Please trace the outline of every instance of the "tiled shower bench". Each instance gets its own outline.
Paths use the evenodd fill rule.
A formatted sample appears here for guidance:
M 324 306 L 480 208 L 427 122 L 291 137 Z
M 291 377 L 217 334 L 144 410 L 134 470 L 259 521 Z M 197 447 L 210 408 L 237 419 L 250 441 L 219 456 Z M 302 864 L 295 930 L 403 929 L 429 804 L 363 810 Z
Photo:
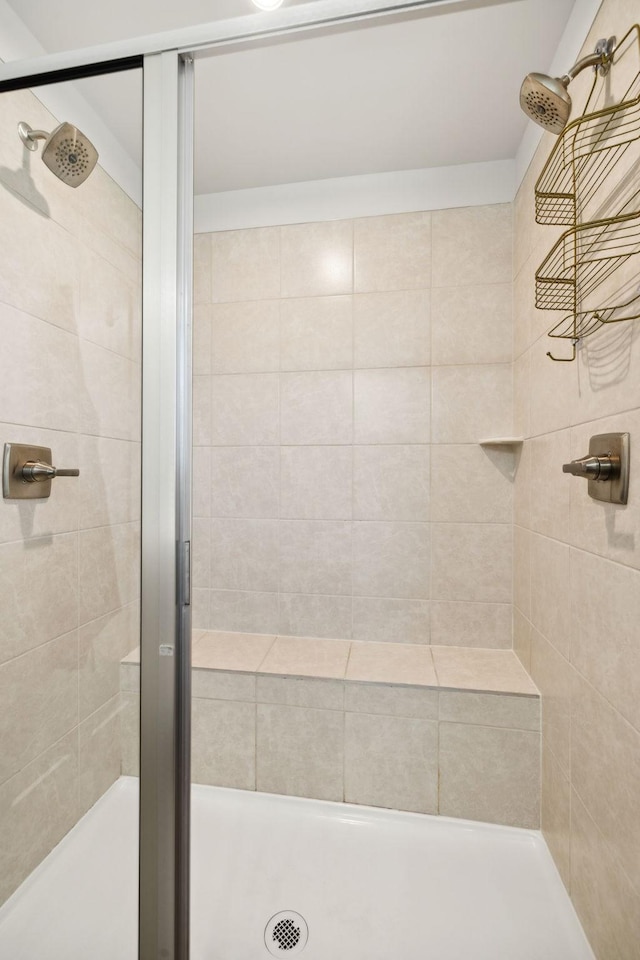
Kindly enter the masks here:
M 266 792 L 348 802 L 536 828 L 539 824 L 540 709 L 539 693 L 513 651 L 392 643 L 361 642 L 205 631 L 193 632 L 193 724 L 192 775 L 194 782 Z M 121 663 L 123 709 L 121 715 L 123 774 L 136 774 L 139 656 L 137 649 Z

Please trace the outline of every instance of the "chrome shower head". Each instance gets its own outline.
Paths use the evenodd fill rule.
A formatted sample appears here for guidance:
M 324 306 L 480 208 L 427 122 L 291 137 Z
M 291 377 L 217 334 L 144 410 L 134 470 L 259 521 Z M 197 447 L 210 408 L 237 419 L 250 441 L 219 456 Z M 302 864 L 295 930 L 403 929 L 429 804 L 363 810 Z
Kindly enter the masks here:
M 605 76 L 609 71 L 616 46 L 616 37 L 598 40 L 594 53 L 578 61 L 564 76 L 557 78 L 538 73 L 531 73 L 526 76 L 520 91 L 520 106 L 528 116 L 545 129 L 557 135 L 563 131 L 570 117 L 572 103 L 567 88 L 576 75 L 589 66 L 593 66 L 601 76 Z
M 89 139 L 76 126 L 65 122 L 61 124 L 50 133 L 40 130 L 32 130 L 30 126 L 24 122 L 19 122 L 18 129 L 20 139 L 31 152 L 37 150 L 39 140 L 44 140 L 42 159 L 47 166 L 62 182 L 73 187 L 77 187 L 86 180 L 93 170 L 98 160 L 98 153 Z
M 572 102 L 567 90 L 568 78 L 554 78 L 538 73 L 529 73 L 523 82 L 520 93 L 520 104 L 524 112 L 537 123 L 544 128 L 556 134 L 560 134 L 566 125 L 570 115 Z

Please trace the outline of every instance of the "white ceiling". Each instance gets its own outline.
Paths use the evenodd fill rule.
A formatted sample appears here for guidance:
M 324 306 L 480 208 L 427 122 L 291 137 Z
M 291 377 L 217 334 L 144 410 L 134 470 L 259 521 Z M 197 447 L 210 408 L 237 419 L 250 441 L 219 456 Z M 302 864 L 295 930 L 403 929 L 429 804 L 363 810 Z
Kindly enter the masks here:
M 196 63 L 196 193 L 203 194 L 243 188 L 372 173 L 514 158 L 527 121 L 517 105 L 522 76 L 533 69 L 548 69 L 575 0 L 518 0 L 506 2 L 481 1 L 463 8 L 433 8 L 429 15 L 377 26 L 361 26 L 328 36 L 302 39 L 216 55 Z M 107 5 L 73 0 L 56 0 L 53 17 L 50 0 L 8 0 L 11 6 L 49 53 L 255 12 L 251 0 L 112 0 Z M 140 79 L 129 74 L 84 80 L 79 87 L 130 154 L 140 161 Z

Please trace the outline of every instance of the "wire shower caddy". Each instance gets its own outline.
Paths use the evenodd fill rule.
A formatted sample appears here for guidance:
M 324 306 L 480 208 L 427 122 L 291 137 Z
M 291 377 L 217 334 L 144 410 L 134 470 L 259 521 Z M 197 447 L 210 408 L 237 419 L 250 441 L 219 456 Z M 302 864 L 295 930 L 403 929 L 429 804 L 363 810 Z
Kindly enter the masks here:
M 567 125 L 553 147 L 535 185 L 535 218 L 537 223 L 567 227 L 536 271 L 536 308 L 570 312 L 547 333 L 551 337 L 571 340 L 572 356 L 565 358 L 546 354 L 555 361 L 575 360 L 577 343 L 607 324 L 640 318 L 640 286 L 622 287 L 612 292 L 609 278 L 623 265 L 640 254 L 640 188 L 621 203 L 613 216 L 597 216 L 612 196 L 606 192 L 608 176 L 634 144 L 640 146 L 640 68 L 619 103 L 599 110 L 589 110 L 595 98 L 598 78 L 596 74 L 582 115 Z M 628 40 L 633 40 L 640 60 L 640 25 L 635 24 L 619 42 L 617 50 L 624 50 Z M 626 159 L 635 162 L 633 150 Z

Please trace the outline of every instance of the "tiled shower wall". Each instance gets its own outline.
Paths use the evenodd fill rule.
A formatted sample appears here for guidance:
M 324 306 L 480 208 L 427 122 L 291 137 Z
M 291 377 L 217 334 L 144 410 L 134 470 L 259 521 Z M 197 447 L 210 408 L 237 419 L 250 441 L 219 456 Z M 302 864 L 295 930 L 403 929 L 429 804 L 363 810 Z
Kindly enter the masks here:
M 570 344 L 546 338 L 546 330 L 561 317 L 534 309 L 533 280 L 535 270 L 556 238 L 554 228 L 534 225 L 533 186 L 554 141 L 545 135 L 515 204 L 516 429 L 527 437 L 518 471 L 515 508 L 515 646 L 542 694 L 543 712 L 542 829 L 599 960 L 636 960 L 640 946 L 640 696 L 640 323 L 636 321 L 613 326 L 585 340 L 575 363 L 553 363 L 545 355 L 550 348 L 558 356 L 570 356 Z M 592 434 L 627 430 L 631 436 L 630 500 L 626 506 L 609 505 L 589 499 L 584 481 L 561 473 L 562 463 L 586 454 Z M 582 51 L 592 52 L 599 37 L 623 36 L 638 17 L 637 4 L 622 0 L 605 0 Z M 637 51 L 629 51 L 614 68 L 605 88 L 612 103 L 621 96 L 640 65 Z M 637 188 L 637 173 L 624 179 L 620 162 L 609 176 L 609 189 L 620 197 Z M 635 257 L 616 276 L 637 288 L 639 272 Z M 579 111 L 593 77 L 585 76 L 571 88 Z
M 79 479 L 55 479 L 49 501 L 0 501 L 0 842 L 0 901 L 8 896 L 120 774 L 119 719 L 119 659 L 138 644 L 140 437 L 140 211 L 99 167 L 77 191 L 59 183 L 36 155 L 24 150 L 16 131 L 18 120 L 49 131 L 58 123 L 27 91 L 0 96 L 0 427 L 0 442 L 26 442 L 51 447 L 56 466 L 81 468 Z
M 509 647 L 512 641 L 512 456 L 508 451 L 478 446 L 480 438 L 509 435 L 512 430 L 512 206 L 489 206 L 197 235 L 196 242 L 194 555 L 195 625 L 204 628 L 368 640 Z

